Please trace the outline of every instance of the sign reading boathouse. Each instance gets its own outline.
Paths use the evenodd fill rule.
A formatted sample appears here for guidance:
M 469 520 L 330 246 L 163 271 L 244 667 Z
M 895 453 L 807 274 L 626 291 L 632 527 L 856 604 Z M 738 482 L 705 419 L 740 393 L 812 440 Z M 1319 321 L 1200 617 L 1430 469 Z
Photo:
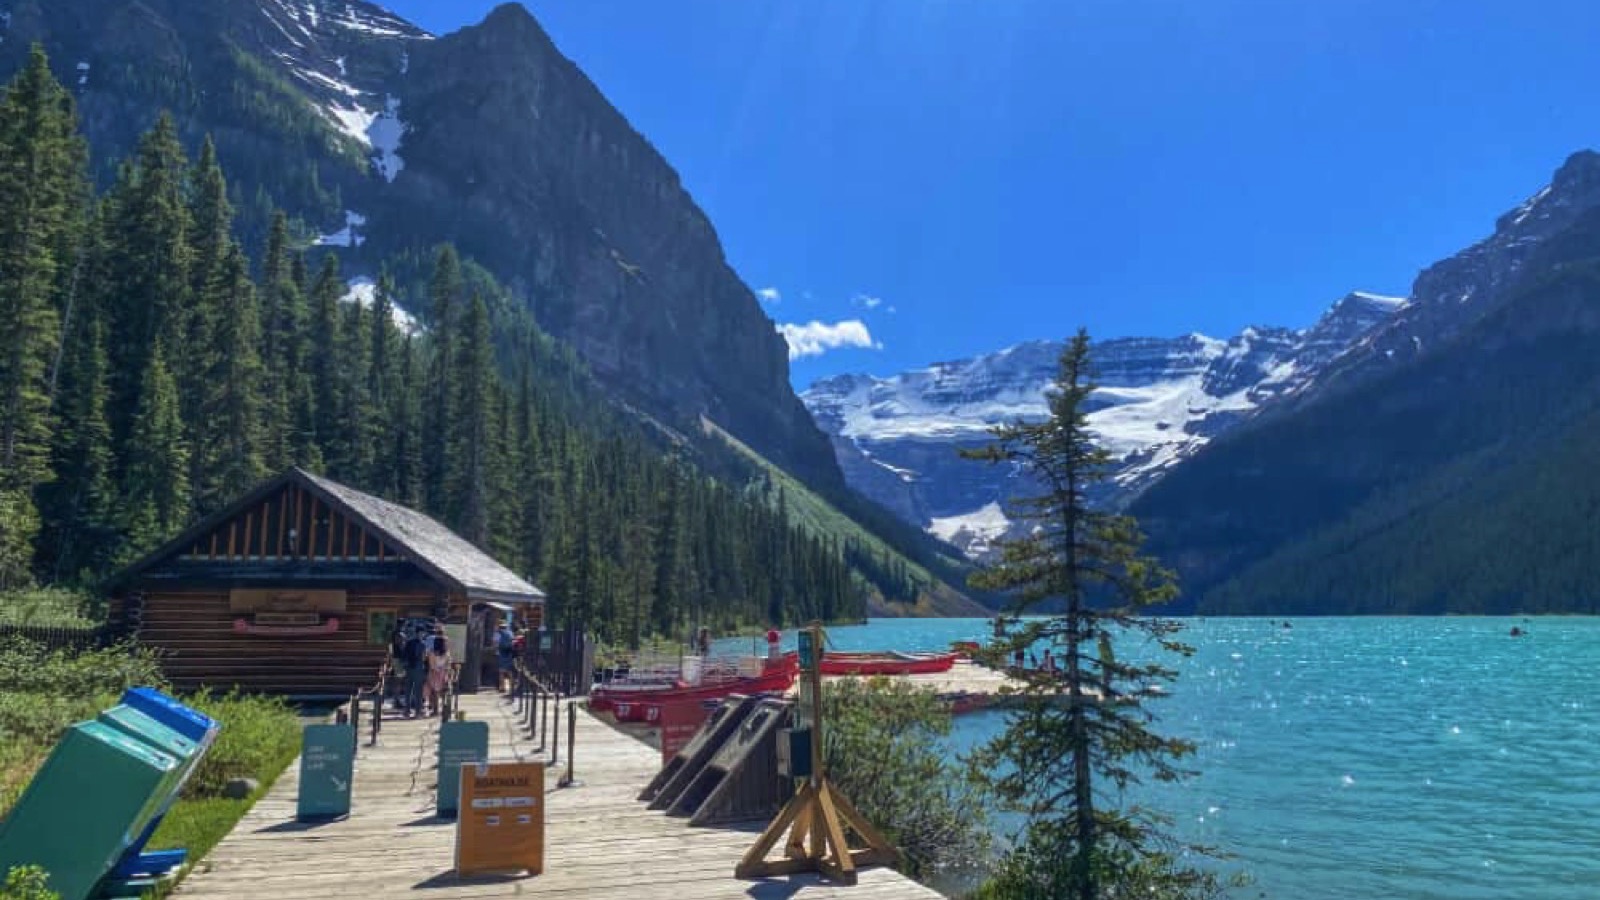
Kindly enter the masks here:
M 542 873 L 544 856 L 545 792 L 545 767 L 543 763 L 501 762 L 461 766 L 459 787 L 461 806 L 458 822 L 455 859 L 457 875 L 499 872 L 523 872 L 536 875 Z

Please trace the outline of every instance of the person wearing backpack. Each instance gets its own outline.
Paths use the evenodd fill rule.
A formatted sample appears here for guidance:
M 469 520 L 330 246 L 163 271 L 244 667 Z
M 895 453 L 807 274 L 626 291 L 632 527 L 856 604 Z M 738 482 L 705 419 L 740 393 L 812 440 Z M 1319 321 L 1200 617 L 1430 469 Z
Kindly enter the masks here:
M 514 672 L 515 654 L 515 638 L 507 622 L 502 620 L 496 634 L 496 643 L 499 687 L 502 692 L 509 692 Z
M 402 648 L 401 659 L 406 675 L 406 717 L 411 718 L 420 713 L 422 706 L 424 685 L 427 679 L 426 646 L 418 628 L 413 627 Z

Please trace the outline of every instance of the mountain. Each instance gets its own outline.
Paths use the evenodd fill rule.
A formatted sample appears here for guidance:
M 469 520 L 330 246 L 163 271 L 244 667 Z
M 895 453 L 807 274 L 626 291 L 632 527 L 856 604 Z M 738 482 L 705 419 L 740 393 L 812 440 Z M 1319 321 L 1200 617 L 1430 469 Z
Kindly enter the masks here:
M 163 111 L 171 112 L 182 145 L 193 155 L 210 135 L 231 189 L 235 233 L 255 260 L 264 258 L 275 212 L 288 211 L 294 247 L 338 256 L 347 299 L 373 305 L 381 269 L 395 275 L 396 323 L 426 335 L 435 324 L 427 284 L 440 245 L 459 247 L 474 290 L 483 286 L 494 344 L 504 359 L 522 351 L 530 321 L 579 357 L 568 379 L 601 386 L 604 402 L 645 427 L 668 453 L 740 490 L 765 471 L 701 426 L 709 420 L 765 461 L 798 478 L 843 518 L 872 533 L 891 558 L 851 567 L 869 586 L 904 581 L 873 574 L 909 564 L 958 586 L 965 573 L 941 545 L 849 491 L 827 441 L 790 387 L 786 343 L 725 259 L 717 234 L 667 161 L 619 113 L 519 4 L 501 5 L 480 24 L 438 37 L 365 0 L 0 0 L 0 79 L 20 71 L 34 42 L 47 50 L 56 76 L 72 88 L 98 188 L 107 189 Z M 848 541 L 827 533 L 813 536 L 834 554 L 852 553 Z
M 1498 220 L 1490 236 L 1419 274 L 1408 306 L 1342 356 L 1291 403 L 1279 405 L 1200 452 L 1138 498 L 1131 507 L 1152 536 L 1152 547 L 1179 568 L 1192 601 L 1205 611 L 1287 613 L 1592 611 L 1600 590 L 1600 547 L 1594 543 L 1593 513 L 1600 503 L 1591 463 L 1600 438 L 1600 154 L 1584 151 L 1569 158 L 1546 187 Z
M 1003 421 L 1046 415 L 1044 393 L 1054 377 L 1062 343 L 1038 340 L 969 359 L 943 363 L 887 378 L 850 374 L 819 381 L 801 395 L 821 427 L 828 432 L 848 482 L 874 500 L 976 557 L 1010 526 L 1002 510 L 1004 500 L 1027 488 L 1015 470 L 983 466 L 960 458 L 958 450 L 986 444 L 989 428 Z M 1102 341 L 1092 349 L 1098 387 L 1089 419 L 1118 464 L 1103 502 L 1121 506 L 1187 457 L 1264 406 L 1304 391 L 1338 356 L 1405 308 L 1405 300 L 1357 292 L 1338 301 L 1310 329 L 1248 328 L 1227 341 L 1194 334 L 1171 339 L 1127 338 Z
M 0 0 L 0 78 L 18 70 L 32 41 L 44 44 L 61 78 L 74 86 L 102 185 L 163 108 L 173 112 L 190 147 L 209 132 L 232 179 L 247 245 L 262 240 L 272 205 L 286 209 L 359 273 L 397 255 L 424 255 L 440 242 L 453 242 L 492 271 L 533 312 L 544 329 L 576 348 L 593 373 L 618 396 L 686 434 L 697 433 L 699 416 L 710 417 L 780 465 L 827 491 L 844 489 L 830 449 L 789 386 L 787 348 L 749 289 L 728 266 L 715 231 L 668 164 L 516 3 L 497 7 L 482 24 L 436 38 L 376 5 L 357 0 Z

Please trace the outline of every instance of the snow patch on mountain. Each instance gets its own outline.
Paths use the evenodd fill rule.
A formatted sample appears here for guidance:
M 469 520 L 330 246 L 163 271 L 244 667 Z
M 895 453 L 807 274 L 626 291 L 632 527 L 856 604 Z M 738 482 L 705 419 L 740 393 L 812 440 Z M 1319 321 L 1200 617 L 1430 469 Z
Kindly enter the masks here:
M 328 246 L 354 248 L 358 248 L 364 239 L 360 230 L 365 225 L 367 220 L 365 216 L 350 210 L 345 210 L 345 226 L 341 229 L 332 233 L 319 236 L 314 243 L 318 246 Z
M 858 490 L 936 534 L 966 527 L 977 538 L 995 521 L 990 506 L 1029 488 L 1014 467 L 982 467 L 957 459 L 956 450 L 986 442 L 995 424 L 1039 420 L 1048 415 L 1046 393 L 1053 383 L 1062 343 L 1037 340 L 973 358 L 941 363 L 886 378 L 850 374 L 820 381 L 800 395 L 821 428 L 831 435 L 847 478 Z M 1131 338 L 1099 342 L 1090 349 L 1097 387 L 1088 400 L 1087 423 L 1114 460 L 1104 502 L 1118 506 L 1216 437 L 1268 404 L 1303 391 L 1329 363 L 1406 306 L 1407 299 L 1357 291 L 1334 304 L 1315 325 L 1301 330 L 1253 326 L 1226 341 L 1197 333 L 1169 339 Z
M 1005 535 L 1011 526 L 998 501 L 991 501 L 978 509 L 964 514 L 932 519 L 927 527 L 929 533 L 961 549 L 970 556 L 978 557 L 989 553 L 995 540 Z
M 375 153 L 374 164 L 380 175 L 388 182 L 392 183 L 405 166 L 399 151 L 407 126 L 400 118 L 401 100 L 392 96 L 387 96 L 383 112 L 377 115 L 366 131 L 368 140 Z
M 351 280 L 347 284 L 347 293 L 340 299 L 344 302 L 360 303 L 364 308 L 372 309 L 377 302 L 377 283 L 370 278 L 362 276 Z M 395 305 L 391 305 L 391 317 L 396 326 L 405 333 L 415 335 L 425 330 L 419 321 L 408 312 Z

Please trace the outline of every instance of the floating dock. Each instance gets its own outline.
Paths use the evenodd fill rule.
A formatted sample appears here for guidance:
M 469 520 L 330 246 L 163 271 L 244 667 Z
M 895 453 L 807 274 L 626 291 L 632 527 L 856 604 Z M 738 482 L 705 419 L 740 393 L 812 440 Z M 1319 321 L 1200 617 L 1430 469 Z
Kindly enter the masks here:
M 185 880 L 175 895 L 182 900 L 300 900 L 323 898 L 375 900 L 405 895 L 433 898 L 559 897 L 610 900 L 663 897 L 679 900 L 748 900 L 767 896 L 796 900 L 934 900 L 942 895 L 888 868 L 863 869 L 857 886 L 837 886 L 809 874 L 751 881 L 734 878 L 734 868 L 765 822 L 726 828 L 690 827 L 684 819 L 649 810 L 637 797 L 660 767 L 660 753 L 579 707 L 576 723 L 576 787 L 556 788 L 558 777 L 566 772 L 566 711 L 563 703 L 561 761 L 548 770 L 545 874 L 528 877 L 458 877 L 453 873 L 454 823 L 435 816 L 433 808 L 438 721 L 385 719 L 377 747 L 369 747 L 362 727 L 350 818 L 316 825 L 295 822 L 299 764 L 292 764 L 275 786 Z M 491 693 L 460 698 L 467 719 L 490 722 L 490 759 L 548 761 L 549 753 L 527 736 L 512 704 Z

